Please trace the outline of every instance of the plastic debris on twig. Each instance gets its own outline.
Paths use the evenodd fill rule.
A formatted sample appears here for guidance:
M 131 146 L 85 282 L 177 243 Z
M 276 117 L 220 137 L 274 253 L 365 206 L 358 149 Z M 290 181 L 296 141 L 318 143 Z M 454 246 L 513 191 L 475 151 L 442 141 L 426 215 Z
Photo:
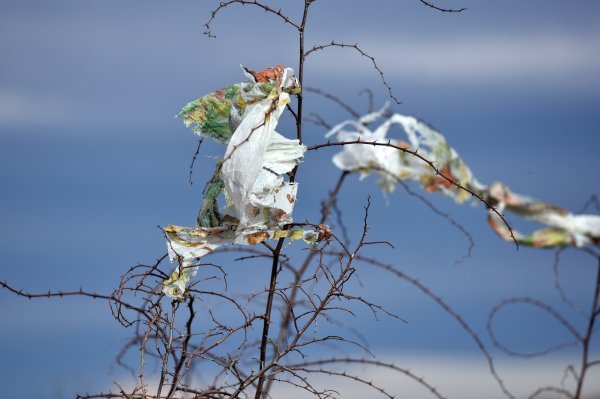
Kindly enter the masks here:
M 413 117 L 399 114 L 390 114 L 385 107 L 381 110 L 364 116 L 358 120 L 349 120 L 336 125 L 327 133 L 326 137 L 336 136 L 340 142 L 354 141 L 386 143 L 416 151 L 434 164 L 440 173 L 483 198 L 500 212 L 509 211 L 526 219 L 548 226 L 535 231 L 528 236 L 513 230 L 515 240 L 520 244 L 541 248 L 564 246 L 600 245 L 600 215 L 575 215 L 560 207 L 548 204 L 523 195 L 512 193 L 507 186 L 497 182 L 487 185 L 480 183 L 454 149 L 448 145 L 444 136 L 425 123 Z M 424 190 L 430 192 L 440 192 L 452 198 L 460 204 L 471 198 L 471 194 L 465 190 L 457 189 L 456 185 L 438 175 L 434 169 L 420 159 L 391 147 L 360 144 L 343 145 L 342 151 L 334 155 L 333 162 L 340 170 L 360 172 L 361 180 L 371 172 L 379 176 L 378 184 L 384 192 L 388 193 L 394 190 L 399 180 L 410 180 L 420 182 Z M 511 232 L 496 213 L 488 210 L 488 221 L 493 230 L 505 240 L 512 241 Z M 394 125 L 400 125 L 406 134 L 408 142 L 387 138 L 388 131 Z M 385 116 L 386 120 L 374 130 L 369 129 L 368 125 Z
M 186 105 L 178 115 L 200 137 L 209 137 L 227 146 L 223 159 L 218 161 L 215 173 L 207 186 L 197 221 L 198 226 L 193 228 L 168 226 L 164 229 L 171 261 L 179 264 L 169 278 L 163 282 L 163 293 L 178 301 L 185 298 L 186 285 L 198 270 L 197 261 L 207 253 L 222 245 L 233 244 L 255 245 L 263 241 L 287 237 L 292 240 L 301 239 L 310 243 L 319 242 L 320 235 L 316 232 L 285 228 L 292 222 L 292 212 L 296 201 L 298 185 L 285 180 L 284 176 L 302 160 L 306 147 L 300 144 L 298 140 L 287 139 L 275 131 L 280 116 L 290 101 L 290 94 L 300 93 L 300 87 L 292 69 L 278 65 L 258 72 L 242 66 L 248 82 L 234 84 L 209 94 Z M 218 205 L 218 198 L 223 193 L 228 206 L 221 210 Z

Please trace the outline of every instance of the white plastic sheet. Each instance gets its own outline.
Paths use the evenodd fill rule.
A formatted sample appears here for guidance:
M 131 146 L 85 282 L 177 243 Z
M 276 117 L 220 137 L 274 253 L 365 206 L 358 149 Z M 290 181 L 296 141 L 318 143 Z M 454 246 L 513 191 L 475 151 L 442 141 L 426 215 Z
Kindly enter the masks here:
M 223 245 L 234 244 L 255 245 L 265 240 L 286 237 L 315 243 L 319 238 L 319 233 L 285 230 L 284 226 L 292 222 L 292 212 L 296 201 L 298 185 L 285 180 L 284 176 L 302 160 L 306 147 L 300 144 L 298 140 L 285 138 L 275 130 L 281 115 L 290 100 L 290 95 L 299 92 L 300 88 L 291 68 L 278 66 L 258 72 L 242 67 L 250 81 L 232 85 L 201 98 L 187 105 L 180 114 L 187 125 L 192 125 L 195 133 L 211 137 L 217 141 L 227 145 L 224 157 L 208 187 L 198 220 L 200 226 L 192 228 L 168 226 L 164 229 L 167 241 L 170 260 L 179 264 L 169 278 L 163 282 L 163 293 L 178 301 L 185 297 L 187 283 L 198 271 L 197 261 L 209 252 Z M 223 210 L 217 209 L 216 199 L 223 192 L 229 205 Z

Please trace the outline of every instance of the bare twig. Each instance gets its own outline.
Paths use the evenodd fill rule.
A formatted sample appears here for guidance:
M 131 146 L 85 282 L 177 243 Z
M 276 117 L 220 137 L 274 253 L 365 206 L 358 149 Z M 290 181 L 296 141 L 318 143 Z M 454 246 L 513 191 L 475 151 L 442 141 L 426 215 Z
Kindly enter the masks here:
M 425 379 L 416 375 L 409 370 L 392 364 L 377 360 L 345 357 L 347 358 L 334 358 L 311 361 L 304 362 L 286 366 L 287 368 L 301 370 L 307 367 L 329 364 L 347 364 L 370 365 L 378 367 L 390 369 L 405 375 L 430 391 L 436 398 L 443 399 L 445 398 L 437 389 L 425 381 Z
M 441 297 L 437 295 L 416 279 L 399 270 L 392 265 L 386 264 L 375 259 L 363 257 L 359 255 L 357 259 L 387 271 L 399 278 L 407 282 L 418 289 L 428 297 L 438 304 L 445 312 L 458 322 L 463 329 L 475 342 L 480 351 L 487 360 L 490 372 L 498 384 L 505 396 L 511 399 L 516 398 L 508 389 L 496 370 L 493 357 L 479 336 L 469 324 L 464 319 L 461 315 L 447 304 Z
M 374 97 L 373 92 L 372 90 L 368 88 L 364 88 L 357 93 L 358 95 L 367 94 L 368 98 L 367 114 L 373 112 L 374 108 Z
M 597 265 L 594 292 L 592 299 L 592 303 L 590 307 L 590 317 L 589 317 L 585 335 L 583 336 L 582 347 L 582 351 L 581 370 L 579 374 L 576 391 L 574 397 L 578 399 L 581 397 L 583 387 L 587 372 L 590 367 L 590 347 L 594 333 L 595 325 L 599 314 L 600 292 L 600 255 L 597 258 Z
M 349 113 L 356 119 L 360 119 L 360 114 L 356 111 L 348 104 L 344 101 L 339 98 L 339 97 L 332 94 L 324 91 L 318 88 L 306 87 L 305 86 L 304 91 L 314 93 L 324 97 L 332 101 L 337 104 Z
M 454 265 L 456 265 L 471 257 L 473 248 L 474 248 L 475 244 L 473 237 L 465 227 L 446 213 L 441 211 L 426 198 L 422 195 L 412 190 L 408 184 L 389 173 L 387 175 L 393 176 L 398 183 L 402 186 L 409 195 L 418 199 L 430 209 L 434 213 L 447 220 L 450 224 L 456 228 L 464 235 L 468 242 L 467 252 L 459 258 L 455 260 Z
M 348 44 L 332 40 L 330 43 L 318 45 L 313 46 L 312 48 L 305 53 L 305 58 L 312 53 L 316 51 L 323 50 L 334 47 L 345 48 L 350 48 L 355 50 L 362 56 L 370 60 L 374 68 L 379 74 L 384 85 L 387 88 L 389 96 L 396 104 L 402 104 L 395 96 L 392 91 L 391 87 L 388 83 L 383 72 L 380 68 L 376 62 L 375 58 L 371 56 L 364 51 L 359 47 L 357 43 L 353 44 Z
M 551 306 L 543 302 L 527 297 L 516 297 L 503 300 L 490 311 L 488 318 L 487 329 L 494 345 L 501 350 L 511 356 L 527 358 L 540 356 L 565 347 L 575 345 L 583 341 L 583 337 L 577 331 L 562 315 Z M 493 321 L 498 311 L 507 306 L 515 304 L 527 304 L 536 307 L 550 315 L 556 320 L 574 337 L 574 341 L 559 344 L 540 351 L 525 353 L 517 352 L 510 349 L 501 343 L 495 335 L 493 325 Z
M 421 3 L 431 8 L 444 13 L 458 13 L 463 11 L 467 9 L 465 8 L 454 9 L 448 8 L 442 8 L 437 6 L 432 3 L 425 0 L 419 0 Z
M 268 342 L 268 337 L 271 320 L 271 314 L 277 278 L 277 274 L 279 259 L 279 254 L 281 251 L 285 238 L 280 238 L 274 251 L 271 273 L 269 291 L 265 313 L 263 317 L 263 329 L 260 348 L 260 355 L 259 366 L 262 370 L 265 366 L 266 360 L 266 354 Z M 260 376 L 257 385 L 255 399 L 260 399 L 265 379 L 265 375 L 264 374 Z
M 197 147 L 189 167 L 189 176 L 188 180 L 190 185 L 193 185 L 192 177 L 193 173 L 194 164 L 196 160 L 200 150 L 202 142 L 203 142 L 203 138 L 200 138 L 198 141 Z
M 308 116 L 303 119 L 306 121 L 312 123 L 318 126 L 323 127 L 328 130 L 332 129 L 332 125 L 323 119 L 323 117 L 317 113 L 313 112 L 310 112 Z
M 149 318 L 147 311 L 143 309 L 130 304 L 119 299 L 114 296 L 84 291 L 83 289 L 76 291 L 59 291 L 53 292 L 49 291 L 45 293 L 30 293 L 21 289 L 18 289 L 11 286 L 5 281 L 0 281 L 1 286 L 19 296 L 25 297 L 29 299 L 40 298 L 61 298 L 71 296 L 78 296 L 89 297 L 95 299 L 102 299 L 115 302 L 126 308 L 137 312 L 145 317 Z
M 216 36 L 212 34 L 211 29 L 210 31 L 212 21 L 214 20 L 219 12 L 229 6 L 235 4 L 256 6 L 262 9 L 267 13 L 269 13 L 278 17 L 286 23 L 291 25 L 297 29 L 300 29 L 300 26 L 292 21 L 289 17 L 282 13 L 281 9 L 277 10 L 270 7 L 256 0 L 231 0 L 229 1 L 224 1 L 219 4 L 219 6 L 212 11 L 209 20 L 204 24 L 205 28 L 204 34 L 211 38 L 216 38 Z

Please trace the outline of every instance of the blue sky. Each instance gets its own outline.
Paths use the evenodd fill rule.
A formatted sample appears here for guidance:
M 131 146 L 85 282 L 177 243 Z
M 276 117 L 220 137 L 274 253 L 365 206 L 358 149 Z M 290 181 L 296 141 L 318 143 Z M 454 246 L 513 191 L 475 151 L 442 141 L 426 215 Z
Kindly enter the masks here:
M 239 63 L 258 69 L 276 64 L 295 67 L 297 41 L 293 31 L 258 10 L 232 6 L 213 23 L 214 40 L 201 35 L 214 1 L 40 1 L 2 0 L 0 10 L 0 215 L 6 228 L 0 230 L 0 279 L 32 291 L 84 288 L 109 293 L 130 265 L 152 261 L 166 250 L 158 225 L 192 225 L 205 181 L 212 172 L 212 156 L 221 154 L 222 147 L 204 142 L 191 187 L 186 178 L 197 139 L 174 116 L 183 104 L 215 89 L 243 80 Z M 358 44 L 375 58 L 402 104 L 392 109 L 425 119 L 442 131 L 482 182 L 502 181 L 516 191 L 577 211 L 593 193 L 599 194 L 600 102 L 600 3 L 593 1 L 526 1 L 480 2 L 473 0 L 443 2 L 469 9 L 461 14 L 440 14 L 415 1 L 350 2 L 318 0 L 311 9 L 307 37 L 308 46 L 335 40 Z M 356 230 L 367 195 L 372 194 L 371 238 L 391 240 L 397 249 L 381 249 L 376 255 L 419 278 L 455 306 L 485 337 L 486 312 L 504 296 L 528 295 L 555 303 L 575 323 L 584 324 L 558 299 L 552 272 L 553 252 L 516 248 L 498 239 L 486 226 L 482 208 L 458 207 L 446 198 L 429 197 L 442 210 L 463 224 L 475 238 L 473 257 L 454 267 L 468 243 L 453 227 L 401 190 L 384 199 L 371 178 L 359 183 L 354 177 L 342 193 L 340 207 L 350 228 Z M 40 398 L 72 396 L 74 392 L 110 389 L 112 380 L 127 379 L 122 369 L 109 367 L 129 332 L 112 320 L 107 304 L 84 299 L 28 301 L 0 291 L 0 305 L 5 314 L 0 332 L 0 385 L 7 397 Z M 443 313 L 412 288 L 380 273 L 359 270 L 363 293 L 397 310 L 410 324 L 364 318 L 359 321 L 374 348 L 386 353 L 421 353 L 479 359 L 473 343 Z M 311 56 L 306 65 L 305 84 L 338 94 L 358 109 L 365 109 L 366 98 L 355 94 L 366 86 L 374 90 L 377 106 L 388 100 L 386 90 L 367 60 L 338 49 Z M 299 174 L 300 192 L 295 218 L 315 220 L 320 202 L 338 174 L 330 162 L 334 150 L 308 154 Z M 509 342 L 526 347 L 558 341 L 566 335 L 549 320 L 518 309 L 506 313 L 501 331 Z M 565 287 L 579 306 L 588 307 L 593 263 L 577 252 L 567 252 L 561 270 Z M 218 258 L 229 270 L 234 291 L 250 281 L 255 290 L 265 285 L 269 267 L 261 264 L 241 264 Z M 306 107 L 334 123 L 350 117 L 334 105 L 307 93 Z M 305 134 L 307 143 L 320 143 L 324 130 L 308 125 Z M 574 356 L 575 351 L 564 351 L 547 359 L 548 364 Z M 298 15 L 300 4 L 284 2 L 290 15 Z M 281 132 L 290 136 L 293 129 L 284 121 Z M 517 227 L 525 225 L 511 217 Z

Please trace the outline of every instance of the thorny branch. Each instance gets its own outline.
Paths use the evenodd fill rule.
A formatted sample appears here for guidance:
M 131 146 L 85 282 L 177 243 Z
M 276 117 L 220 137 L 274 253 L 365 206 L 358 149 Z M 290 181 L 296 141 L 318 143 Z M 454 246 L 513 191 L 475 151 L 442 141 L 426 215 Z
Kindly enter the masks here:
M 314 93 L 324 97 L 332 101 L 337 104 L 349 113 L 356 119 L 360 119 L 360 114 L 352 108 L 344 101 L 338 97 L 330 93 L 324 91 L 318 88 L 306 87 L 303 90 L 306 92 Z
M 200 150 L 202 142 L 203 142 L 203 138 L 200 138 L 198 141 L 197 147 L 189 167 L 189 176 L 188 180 L 191 186 L 193 183 L 192 178 L 194 165 Z
M 381 368 L 387 368 L 405 375 L 431 392 L 436 398 L 443 399 L 445 398 L 435 387 L 431 385 L 422 377 L 416 375 L 408 369 L 400 367 L 396 365 L 377 360 L 357 358 L 350 358 L 347 357 L 343 358 L 334 358 L 312 361 L 308 361 L 296 364 L 285 366 L 289 369 L 303 369 L 312 366 L 320 366 L 330 364 L 348 364 L 369 365 Z
M 429 2 L 425 0 L 419 0 L 421 3 L 433 9 L 446 13 L 458 13 L 466 10 L 466 8 L 453 9 L 449 8 L 442 8 L 433 4 L 434 3 Z
M 527 297 L 515 297 L 502 300 L 500 303 L 493 307 L 489 314 L 488 318 L 487 329 L 494 345 L 506 354 L 516 357 L 530 358 L 544 355 L 553 351 L 561 349 L 567 346 L 573 346 L 583 341 L 583 338 L 571 323 L 570 323 L 556 310 L 551 306 L 543 302 Z M 494 319 L 499 311 L 503 308 L 514 304 L 528 304 L 541 310 L 553 317 L 557 321 L 573 336 L 574 340 L 556 345 L 540 351 L 524 353 L 513 351 L 500 342 L 494 333 L 493 324 Z
M 508 390 L 504 382 L 499 375 L 496 369 L 494 362 L 493 357 L 479 336 L 471 326 L 466 322 L 462 316 L 445 302 L 441 297 L 437 295 L 419 281 L 391 265 L 381 262 L 376 259 L 358 256 L 357 260 L 361 261 L 387 271 L 399 278 L 407 282 L 418 289 L 424 294 L 438 304 L 449 315 L 458 322 L 458 323 L 476 343 L 478 348 L 487 360 L 490 372 L 500 387 L 503 393 L 510 399 L 515 399 L 514 395 Z
M 117 304 L 128 309 L 135 311 L 147 318 L 150 317 L 146 310 L 123 301 L 119 299 L 114 295 L 109 295 L 101 294 L 85 291 L 81 289 L 77 291 L 59 291 L 53 292 L 49 291 L 45 293 L 31 293 L 23 290 L 15 288 L 7 283 L 6 281 L 0 281 L 1 286 L 11 292 L 19 296 L 25 297 L 29 299 L 40 298 L 60 298 L 72 296 L 78 296 L 89 297 L 95 299 L 103 299 Z
M 270 7 L 256 0 L 231 0 L 229 1 L 225 1 L 220 3 L 218 7 L 213 10 L 209 19 L 204 25 L 205 26 L 205 30 L 204 34 L 210 38 L 216 38 L 216 36 L 212 34 L 211 30 L 211 24 L 212 22 L 220 11 L 229 6 L 235 4 L 256 6 L 262 9 L 267 13 L 273 14 L 281 19 L 286 23 L 291 25 L 297 29 L 300 29 L 300 26 L 292 21 L 291 19 L 281 12 L 281 9 L 277 10 Z
M 577 373 L 574 366 L 569 365 L 565 374 L 569 371 L 575 379 L 576 383 L 575 393 L 564 388 L 564 383 L 561 388 L 551 387 L 543 387 L 538 389 L 528 397 L 535 398 L 547 392 L 557 393 L 568 398 L 577 399 L 582 398 L 582 391 L 587 373 L 595 365 L 600 364 L 600 360 L 590 360 L 590 344 L 595 332 L 595 326 L 599 315 L 600 295 L 600 256 L 591 250 L 579 249 L 593 258 L 596 263 L 595 268 L 594 291 L 592 297 L 590 309 L 587 316 L 587 325 L 584 333 L 580 332 L 560 313 L 553 307 L 543 302 L 527 297 L 516 297 L 503 300 L 490 311 L 488 318 L 487 329 L 494 345 L 509 356 L 529 358 L 545 355 L 566 346 L 581 345 L 581 365 Z M 540 351 L 524 353 L 512 350 L 500 342 L 494 331 L 493 320 L 499 310 L 515 304 L 525 304 L 535 307 L 549 315 L 560 324 L 573 336 L 574 340 L 569 342 L 564 342 Z M 558 267 L 558 257 L 559 251 L 555 260 L 554 270 Z M 557 276 L 556 286 L 560 287 Z M 570 306 L 570 301 L 564 301 Z M 564 295 L 562 289 L 558 290 Z M 574 311 L 578 310 L 572 307 Z
M 459 181 L 456 181 L 447 176 L 429 160 L 418 153 L 418 149 L 412 150 L 407 146 L 395 145 L 389 141 L 386 143 L 373 141 L 373 142 L 356 139 L 358 140 L 339 142 L 333 142 L 329 141 L 325 143 L 315 145 L 307 147 L 307 151 L 315 151 L 321 148 L 335 147 L 355 144 L 366 145 L 380 146 L 393 148 L 405 153 L 409 154 L 419 159 L 429 166 L 435 173 L 435 174 L 454 186 L 458 189 L 466 192 L 477 199 L 486 206 L 486 208 L 496 214 L 503 222 L 509 231 L 510 236 L 518 249 L 519 245 L 512 228 L 502 214 L 483 197 L 467 187 L 463 186 Z
M 407 183 L 383 168 L 377 168 L 377 170 L 393 178 L 397 183 L 401 185 L 406 192 L 412 197 L 416 198 L 428 207 L 432 212 L 448 221 L 453 226 L 459 230 L 468 241 L 468 245 L 467 252 L 459 258 L 455 260 L 454 265 L 456 265 L 465 260 L 471 257 L 473 248 L 474 248 L 475 244 L 474 240 L 470 232 L 461 224 L 455 220 L 448 214 L 438 209 L 435 205 L 422 195 L 414 191 Z
M 140 352 L 139 381 L 130 393 L 117 383 L 118 392 L 78 395 L 80 399 L 103 398 L 143 399 L 208 398 L 249 398 L 252 390 L 256 399 L 268 399 L 274 383 L 283 383 L 324 399 L 340 395 L 335 390 L 316 388 L 309 375 L 318 374 L 342 378 L 368 387 L 389 398 L 394 397 L 387 389 L 358 374 L 335 368 L 356 365 L 392 370 L 416 382 L 438 399 L 444 397 L 434 386 L 406 368 L 374 359 L 347 357 L 318 359 L 305 357 L 310 348 L 319 345 L 351 345 L 372 356 L 368 347 L 341 334 L 327 335 L 319 331 L 319 322 L 326 322 L 338 327 L 344 325 L 336 319 L 338 314 L 355 316 L 353 304 L 366 306 L 376 319 L 379 313 L 403 321 L 397 314 L 352 291 L 351 279 L 356 276 L 356 262 L 377 267 L 407 282 L 431 299 L 453 318 L 474 341 L 486 359 L 491 374 L 507 398 L 515 398 L 497 372 L 492 354 L 472 326 L 455 310 L 422 283 L 394 266 L 360 255 L 365 246 L 390 243 L 386 241 L 367 241 L 370 199 L 367 199 L 362 231 L 354 248 L 350 248 L 349 238 L 340 239 L 333 231 L 321 244 L 311 247 L 299 266 L 283 253 L 285 238 L 280 238 L 274 248 L 264 241 L 262 247 L 221 247 L 212 254 L 235 252 L 244 255 L 235 260 L 244 261 L 269 259 L 271 270 L 268 288 L 237 294 L 228 294 L 227 275 L 221 266 L 214 264 L 198 264 L 203 275 L 189 285 L 183 302 L 172 301 L 161 293 L 161 284 L 170 274 L 162 268 L 163 255 L 154 265 L 134 265 L 124 274 L 118 287 L 111 295 L 98 294 L 82 290 L 30 293 L 0 281 L 1 286 L 14 294 L 31 299 L 73 296 L 84 296 L 108 301 L 116 319 L 126 326 L 133 326 L 134 333 L 116 359 L 120 365 L 130 349 L 138 347 Z M 568 330 L 582 347 L 582 363 L 579 371 L 571 370 L 577 381 L 576 393 L 554 386 L 540 387 L 528 397 L 533 398 L 550 392 L 576 399 L 580 399 L 587 370 L 600 364 L 600 359 L 590 359 L 590 346 L 600 309 L 600 264 L 596 276 L 594 294 L 585 332 L 580 332 L 552 307 L 527 297 L 507 299 L 491 310 L 488 329 L 494 345 L 514 356 L 532 356 L 537 354 L 519 354 L 506 348 L 494 337 L 491 320 L 501 307 L 517 303 L 532 305 L 550 314 Z M 299 81 L 306 92 L 312 92 L 335 102 L 357 119 L 359 114 L 338 97 L 320 90 L 303 87 L 304 62 L 311 53 L 333 47 L 350 48 L 371 61 L 392 99 L 399 104 L 375 59 L 357 45 L 333 41 L 305 50 L 305 31 L 311 0 L 305 0 L 301 22 L 295 22 L 282 11 L 257 0 L 231 0 L 221 2 L 212 12 L 205 26 L 205 35 L 214 38 L 210 25 L 222 10 L 233 4 L 254 6 L 294 27 L 299 32 L 298 53 Z M 445 175 L 415 150 L 389 143 L 357 141 L 312 145 L 308 150 L 353 144 L 391 147 L 421 159 L 443 179 L 474 196 L 504 222 L 518 247 L 513 231 L 504 218 L 486 199 Z M 343 172 L 322 205 L 320 223 L 294 223 L 299 226 L 319 227 L 325 224 L 336 207 L 344 183 L 350 172 Z M 295 109 L 287 106 L 295 121 L 297 139 L 303 141 L 303 119 L 329 129 L 331 125 L 316 113 L 303 118 L 303 94 L 299 92 Z M 457 223 L 425 201 L 434 212 L 450 220 L 469 240 L 468 255 L 473 245 L 472 236 Z M 428 1 L 419 0 L 422 4 L 442 12 L 460 12 L 465 9 L 442 8 Z M 201 139 L 189 167 L 189 180 L 191 185 L 194 164 L 200 150 Z M 158 378 L 148 379 L 146 363 L 153 363 Z M 132 311 L 136 316 L 132 321 L 124 317 L 123 308 Z M 373 110 L 373 93 L 363 89 L 369 95 L 368 110 Z M 212 289 L 213 281 L 224 282 L 224 289 Z M 225 306 L 235 309 L 232 315 L 222 310 Z M 294 182 L 297 168 L 290 173 L 290 182 Z M 149 380 L 159 381 L 157 386 L 150 386 Z M 237 147 L 246 142 L 259 125 Z M 274 107 L 265 113 L 265 122 Z M 410 194 L 418 196 L 403 184 Z M 289 271 L 291 279 L 284 279 Z
M 383 84 L 387 88 L 389 96 L 396 104 L 402 104 L 393 93 L 391 87 L 388 83 L 383 72 L 378 65 L 374 57 L 371 56 L 359 47 L 357 43 L 353 44 L 348 44 L 332 40 L 330 43 L 324 44 L 316 45 L 304 53 L 304 58 L 308 57 L 312 53 L 316 51 L 324 50 L 328 48 L 336 47 L 343 48 L 349 48 L 353 49 L 359 53 L 363 57 L 369 59 L 372 64 L 374 68 L 379 74 Z

